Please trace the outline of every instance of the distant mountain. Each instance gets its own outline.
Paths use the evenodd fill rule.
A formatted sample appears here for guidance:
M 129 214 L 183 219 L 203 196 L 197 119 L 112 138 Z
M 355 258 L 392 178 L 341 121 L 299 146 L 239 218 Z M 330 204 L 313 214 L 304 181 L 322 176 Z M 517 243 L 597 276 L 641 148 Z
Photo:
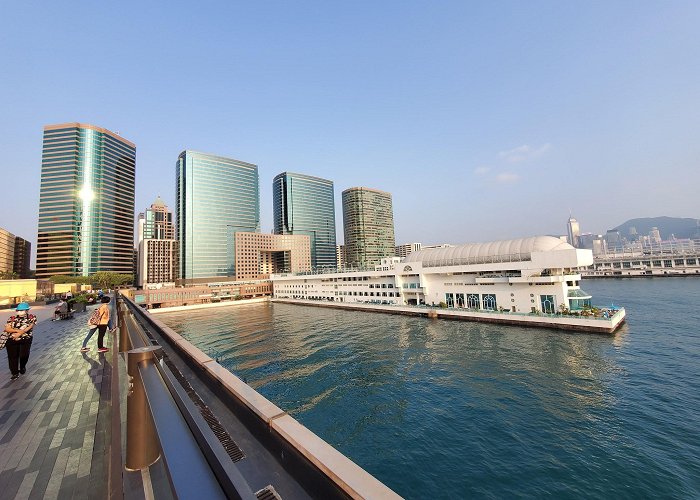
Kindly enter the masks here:
M 693 218 L 678 218 L 661 216 L 663 217 L 645 218 L 637 218 L 629 220 L 620 225 L 615 228 L 620 232 L 621 236 L 628 237 L 630 228 L 634 227 L 639 235 L 647 235 L 652 227 L 658 227 L 661 237 L 665 240 L 670 238 L 672 234 L 677 238 L 700 238 L 698 220 Z

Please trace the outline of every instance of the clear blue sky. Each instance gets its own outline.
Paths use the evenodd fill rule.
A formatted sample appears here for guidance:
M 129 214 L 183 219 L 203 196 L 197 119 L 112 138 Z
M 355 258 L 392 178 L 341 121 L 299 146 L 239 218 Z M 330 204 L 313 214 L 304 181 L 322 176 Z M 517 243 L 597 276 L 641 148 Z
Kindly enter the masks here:
M 7 186 L 0 200 L 0 226 L 29 239 L 36 240 L 42 126 L 78 120 L 117 131 L 137 145 L 137 212 L 145 209 L 158 194 L 174 208 L 174 165 L 177 155 L 186 148 L 232 157 L 260 165 L 262 230 L 271 230 L 271 182 L 275 174 L 287 170 L 325 177 L 335 181 L 339 242 L 342 238 L 341 190 L 359 184 L 393 193 L 397 242 L 460 243 L 542 234 L 564 234 L 570 208 L 585 231 L 602 232 L 632 217 L 661 215 L 699 217 L 700 155 L 700 1 L 647 1 L 564 2 L 556 1 L 336 2 L 4 2 L 0 10 L 3 26 L 0 36 L 0 168 Z

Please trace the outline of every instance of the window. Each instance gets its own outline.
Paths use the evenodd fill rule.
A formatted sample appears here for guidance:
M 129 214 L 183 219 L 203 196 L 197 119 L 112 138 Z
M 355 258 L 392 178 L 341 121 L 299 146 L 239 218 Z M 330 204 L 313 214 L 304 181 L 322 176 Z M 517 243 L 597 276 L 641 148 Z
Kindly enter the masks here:
M 486 310 L 496 310 L 497 308 L 496 295 L 494 294 L 483 294 L 482 296 L 483 308 Z
M 452 293 L 446 293 L 445 298 L 446 296 L 446 303 L 448 307 L 454 307 L 454 294 Z
M 480 307 L 480 303 L 479 294 L 467 294 L 467 304 L 468 308 L 473 309 L 479 309 Z
M 462 293 L 457 293 L 456 296 L 456 301 L 457 307 L 464 308 L 465 306 L 465 295 Z
M 542 312 L 549 314 L 554 314 L 556 310 L 556 306 L 555 299 L 554 295 L 540 295 L 541 308 Z

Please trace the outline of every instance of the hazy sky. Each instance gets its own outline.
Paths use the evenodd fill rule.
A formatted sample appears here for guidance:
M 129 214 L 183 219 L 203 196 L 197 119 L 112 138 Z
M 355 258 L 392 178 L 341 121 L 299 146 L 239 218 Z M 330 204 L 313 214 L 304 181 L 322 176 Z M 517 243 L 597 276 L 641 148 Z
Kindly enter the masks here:
M 2 2 L 0 35 L 0 166 L 6 186 L 0 199 L 0 226 L 35 242 L 43 125 L 80 120 L 116 131 L 137 144 L 136 212 L 144 210 L 158 194 L 174 209 L 174 164 L 179 153 L 187 148 L 240 159 L 260 166 L 262 231 L 272 230 L 272 177 L 285 170 L 320 176 L 335 181 L 339 243 L 342 239 L 341 191 L 352 186 L 368 186 L 393 193 L 397 243 L 472 242 L 540 234 L 564 234 L 570 208 L 584 231 L 602 232 L 630 218 L 661 215 L 699 217 L 700 155 L 700 1 L 666 1 L 542 2 L 532 1 L 326 2 Z

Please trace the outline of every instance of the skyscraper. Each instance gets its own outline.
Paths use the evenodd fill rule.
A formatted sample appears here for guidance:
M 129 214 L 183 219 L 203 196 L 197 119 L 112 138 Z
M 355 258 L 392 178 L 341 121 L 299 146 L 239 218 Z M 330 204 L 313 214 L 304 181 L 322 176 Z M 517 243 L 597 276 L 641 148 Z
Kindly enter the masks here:
M 160 197 L 159 195 L 152 205 L 143 213 L 139 214 L 138 227 L 138 248 L 137 281 L 139 286 L 144 286 L 145 284 L 172 283 L 178 278 L 178 243 L 175 239 L 175 229 L 171 212 Z
M 567 225 L 568 239 L 570 244 L 575 247 L 579 247 L 579 241 L 580 229 L 578 221 L 571 216 L 568 220 Z
M 15 237 L 14 260 L 14 271 L 18 278 L 25 279 L 30 278 L 31 270 L 30 271 L 31 249 L 31 242 L 30 242 L 18 236 Z
M 364 187 L 354 187 L 343 191 L 342 196 L 344 231 L 347 265 L 354 266 L 370 266 L 379 264 L 381 259 L 385 257 L 394 256 L 395 248 L 395 243 L 392 200 L 390 193 Z
M 235 232 L 260 232 L 259 185 L 258 170 L 256 165 L 233 159 L 186 150 L 179 155 L 176 165 L 176 206 L 177 232 L 180 248 L 179 256 L 180 278 L 187 280 L 203 278 L 235 276 Z
M 273 181 L 273 208 L 274 226 L 272 231 L 276 234 L 309 235 L 311 244 L 311 263 L 313 267 L 336 267 L 336 239 L 334 193 L 332 181 L 302 174 L 285 172 L 276 176 Z
M 54 275 L 76 275 L 87 276 L 99 271 L 111 271 L 130 274 L 133 270 L 133 250 L 135 163 L 136 148 L 133 143 L 106 129 L 81 123 L 66 123 L 44 127 L 38 232 L 36 274 L 39 278 Z

